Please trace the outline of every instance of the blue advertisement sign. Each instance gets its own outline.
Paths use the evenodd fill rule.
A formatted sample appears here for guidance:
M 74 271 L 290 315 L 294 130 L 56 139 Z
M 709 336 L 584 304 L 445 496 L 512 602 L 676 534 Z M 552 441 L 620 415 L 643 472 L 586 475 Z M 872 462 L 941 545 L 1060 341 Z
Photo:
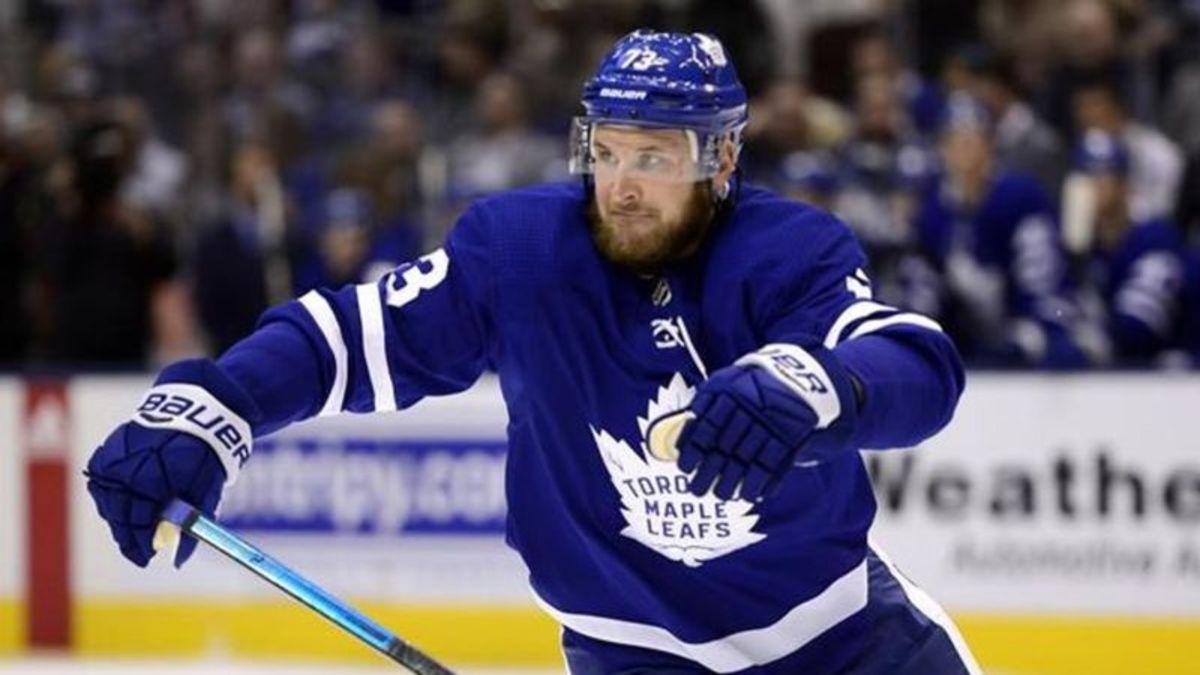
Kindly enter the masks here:
M 223 500 L 219 513 L 220 521 L 238 530 L 322 534 L 336 533 L 389 535 L 408 534 L 503 534 L 505 521 L 504 472 L 506 445 L 503 440 L 481 441 L 283 437 L 265 439 L 256 444 L 253 457 Z

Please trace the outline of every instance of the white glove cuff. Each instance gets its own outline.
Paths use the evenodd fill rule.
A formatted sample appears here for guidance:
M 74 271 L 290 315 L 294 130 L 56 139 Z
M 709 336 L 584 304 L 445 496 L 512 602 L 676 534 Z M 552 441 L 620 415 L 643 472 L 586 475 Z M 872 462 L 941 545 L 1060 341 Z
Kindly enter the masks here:
M 250 425 L 202 387 L 193 384 L 168 383 L 155 386 L 148 391 L 133 416 L 133 421 L 140 426 L 156 429 L 169 429 L 187 433 L 205 442 L 217 454 L 226 472 L 226 488 L 234 483 L 242 466 L 249 458 L 252 451 L 252 435 Z
M 837 420 L 841 412 L 841 406 L 836 389 L 830 377 L 821 363 L 807 351 L 796 345 L 784 343 L 773 343 L 739 358 L 734 365 L 752 365 L 764 369 L 805 402 L 818 415 L 817 429 L 824 429 Z

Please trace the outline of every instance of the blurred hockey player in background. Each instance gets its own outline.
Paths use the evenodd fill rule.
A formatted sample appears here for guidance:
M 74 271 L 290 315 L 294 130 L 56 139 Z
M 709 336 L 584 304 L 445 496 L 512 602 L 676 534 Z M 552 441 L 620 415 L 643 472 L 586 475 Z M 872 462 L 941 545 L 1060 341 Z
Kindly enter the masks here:
M 1137 219 L 1132 208 L 1128 177 L 1131 159 L 1129 150 L 1119 137 L 1094 128 L 1083 135 L 1075 151 L 1073 176 L 1085 188 L 1091 203 L 1086 209 L 1087 218 L 1078 228 L 1083 257 L 1082 271 L 1093 282 L 1085 287 L 1097 289 L 1097 297 L 1085 298 L 1084 306 L 1105 326 L 1116 360 L 1123 365 L 1156 365 L 1166 367 L 1188 367 L 1196 356 L 1200 334 L 1200 265 L 1173 223 L 1160 218 Z
M 1031 365 L 1061 368 L 1078 367 L 1106 358 L 1102 341 L 1082 318 L 1071 295 L 1067 263 L 1059 235 L 1055 207 L 1036 178 L 1002 167 L 995 157 L 990 134 L 991 117 L 975 99 L 959 94 L 949 102 L 940 138 L 941 176 L 925 188 L 914 224 L 921 258 L 935 273 L 915 273 L 913 265 L 908 268 L 908 304 L 955 328 L 964 354 L 993 365 Z
M 1081 134 L 1089 130 L 1100 130 L 1120 140 L 1126 149 L 1127 160 L 1126 177 L 1128 210 L 1136 220 L 1167 217 L 1174 211 L 1184 170 L 1184 159 L 1178 146 L 1160 131 L 1132 119 L 1123 102 L 1123 98 L 1110 82 L 1096 81 L 1079 86 L 1072 97 L 1075 124 Z
M 913 447 L 950 421 L 965 382 L 956 348 L 933 320 L 874 302 L 861 248 L 847 228 L 831 215 L 742 182 L 736 169 L 747 98 L 720 42 L 707 35 L 637 31 L 618 41 L 583 90 L 584 115 L 575 119 L 571 141 L 573 181 L 502 193 L 476 201 L 459 219 L 444 247 L 392 271 L 378 283 L 315 291 L 266 312 L 256 331 L 216 360 L 183 361 L 165 369 L 130 420 L 108 438 L 87 464 L 88 488 L 124 555 L 139 566 L 150 562 L 152 532 L 165 503 L 178 495 L 211 514 L 251 453 L 250 440 L 316 414 L 396 410 L 426 397 L 463 391 L 487 369 L 497 370 L 509 414 L 507 541 L 524 559 L 538 604 L 563 625 L 563 652 L 573 675 L 624 673 L 975 673 L 980 672 L 947 615 L 867 541 L 876 506 L 859 448 Z M 180 565 L 195 547 L 189 540 L 175 554 Z
M 890 304 L 897 304 L 907 300 L 901 289 L 907 252 L 913 247 L 914 235 L 912 225 L 921 185 L 929 179 L 931 157 L 920 137 L 916 134 L 900 93 L 893 83 L 884 78 L 870 77 L 857 82 L 856 93 L 854 134 L 838 153 L 840 182 L 831 210 L 841 218 L 858 238 L 870 261 L 875 298 Z

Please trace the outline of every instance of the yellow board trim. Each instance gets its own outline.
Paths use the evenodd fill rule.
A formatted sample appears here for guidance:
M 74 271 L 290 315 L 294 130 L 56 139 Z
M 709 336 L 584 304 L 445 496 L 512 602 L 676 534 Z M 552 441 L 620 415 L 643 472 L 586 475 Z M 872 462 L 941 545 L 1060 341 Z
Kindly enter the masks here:
M 95 599 L 83 602 L 75 609 L 75 653 L 83 657 L 150 656 L 192 656 L 213 652 L 259 659 L 275 658 L 370 663 L 382 658 L 310 611 L 286 602 L 131 601 L 122 599 Z M 1193 655 L 1200 642 L 1200 619 L 1159 619 L 956 614 L 955 620 L 988 675 L 1200 675 L 1200 660 Z M 394 604 L 359 602 L 354 604 L 375 620 L 438 657 L 456 665 L 560 668 L 559 628 L 536 608 L 481 606 L 399 606 Z M 0 603 L 0 617 L 12 616 L 14 608 Z
M 1200 661 L 1195 654 L 1200 645 L 1200 618 L 1163 619 L 1159 618 L 1051 616 L 1011 616 L 956 614 L 954 619 L 978 660 L 986 671 L 1017 675 L 1200 675 Z
M 10 655 L 24 648 L 24 627 L 25 623 L 24 606 L 20 600 L 9 598 L 0 598 L 0 655 Z
M 85 657 L 196 655 L 213 651 L 249 657 L 375 662 L 383 658 L 312 611 L 288 602 L 205 602 L 127 601 L 111 599 L 82 601 L 75 611 L 75 653 Z M 557 625 L 538 609 L 485 606 L 406 606 L 356 601 L 353 605 L 377 622 L 436 657 L 458 664 L 486 664 L 500 666 L 561 663 Z

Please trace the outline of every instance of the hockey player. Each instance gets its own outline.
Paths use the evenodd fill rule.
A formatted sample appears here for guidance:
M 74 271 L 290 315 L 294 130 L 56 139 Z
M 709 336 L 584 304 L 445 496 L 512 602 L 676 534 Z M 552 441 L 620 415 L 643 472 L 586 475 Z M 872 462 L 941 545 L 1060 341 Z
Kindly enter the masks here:
M 467 388 L 489 367 L 497 371 L 508 410 L 508 541 L 526 563 L 537 602 L 564 626 L 563 645 L 570 673 L 963 673 L 979 671 L 946 615 L 867 544 L 876 505 L 858 449 L 913 446 L 949 422 L 964 383 L 954 346 L 933 321 L 872 302 L 863 256 L 848 229 L 831 216 L 740 182 L 735 170 L 741 132 L 747 118 L 745 93 L 720 43 L 710 36 L 637 31 L 619 41 L 587 84 L 572 138 L 573 168 L 583 180 L 520 190 L 479 200 L 461 216 L 443 248 L 398 268 L 379 283 L 315 292 L 265 313 L 258 330 L 215 361 L 185 361 L 165 369 L 130 421 L 113 432 L 88 463 L 89 489 L 124 555 L 141 566 L 152 558 L 151 533 L 167 499 L 179 495 L 211 513 L 251 453 L 251 439 L 317 414 L 392 410 Z M 188 541 L 176 554 L 181 564 L 195 545 Z
M 1158 218 L 1137 220 L 1132 213 L 1127 176 L 1130 168 L 1130 153 L 1121 138 L 1095 129 L 1084 133 L 1074 152 L 1074 173 L 1086 179 L 1093 205 L 1088 230 L 1091 247 L 1085 268 L 1091 288 L 1098 294 L 1088 303 L 1105 327 L 1117 360 L 1126 365 L 1190 366 L 1200 321 L 1200 273 L 1194 253 L 1190 251 L 1173 223 Z
M 998 164 L 992 145 L 990 116 L 975 99 L 960 94 L 950 98 L 940 139 L 941 175 L 924 189 L 914 222 L 920 259 L 937 274 L 921 273 L 922 265 L 906 265 L 910 279 L 906 305 L 919 308 L 945 323 L 968 359 L 991 365 L 1027 365 L 1058 368 L 1079 367 L 1101 357 L 1095 330 L 1082 320 L 1070 294 L 1067 262 L 1059 237 L 1054 207 L 1036 179 Z

